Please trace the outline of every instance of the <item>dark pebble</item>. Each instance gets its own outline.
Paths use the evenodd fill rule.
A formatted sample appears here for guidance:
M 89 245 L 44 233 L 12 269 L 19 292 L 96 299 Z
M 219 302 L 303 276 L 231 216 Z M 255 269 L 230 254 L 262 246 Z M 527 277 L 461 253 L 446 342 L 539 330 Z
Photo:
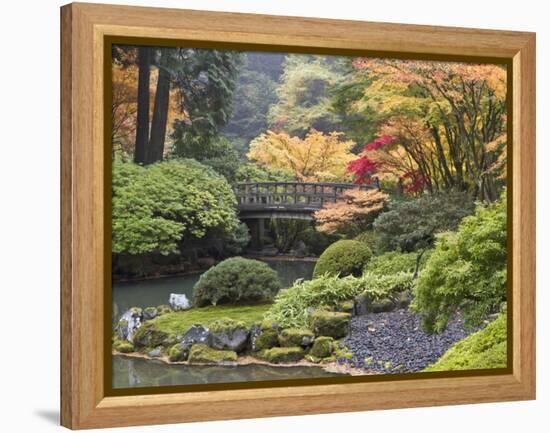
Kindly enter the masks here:
M 392 312 L 380 313 L 373 313 L 352 318 L 351 335 L 345 338 L 343 342 L 353 354 L 353 358 L 345 361 L 351 366 L 364 369 L 370 372 L 387 374 L 396 373 L 418 372 L 439 359 L 453 344 L 462 339 L 474 331 L 466 328 L 459 314 L 450 320 L 445 331 L 438 334 L 428 334 L 423 331 L 420 316 L 414 313 L 404 310 L 397 310 Z M 372 358 L 370 364 L 365 364 L 365 358 Z

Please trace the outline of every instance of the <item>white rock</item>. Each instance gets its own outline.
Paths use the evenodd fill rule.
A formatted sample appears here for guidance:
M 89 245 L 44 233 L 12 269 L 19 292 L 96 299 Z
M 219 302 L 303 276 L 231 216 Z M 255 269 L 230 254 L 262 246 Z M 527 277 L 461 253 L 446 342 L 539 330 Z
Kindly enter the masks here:
M 188 299 L 185 294 L 179 294 L 171 293 L 169 299 L 169 304 L 173 310 L 177 311 L 190 309 L 191 307 L 190 301 Z

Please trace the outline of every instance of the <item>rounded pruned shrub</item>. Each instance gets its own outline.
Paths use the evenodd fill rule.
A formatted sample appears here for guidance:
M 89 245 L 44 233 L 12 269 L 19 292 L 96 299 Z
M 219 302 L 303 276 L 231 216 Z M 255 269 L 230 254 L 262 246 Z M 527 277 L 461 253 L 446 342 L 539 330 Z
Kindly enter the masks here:
M 223 304 L 233 304 L 266 300 L 276 294 L 282 288 L 277 273 L 265 263 L 256 260 L 234 257 L 224 260 L 204 273 L 194 287 L 193 301 L 195 306 L 199 306 Z
M 372 256 L 371 249 L 365 244 L 361 242 L 353 240 L 341 240 L 334 243 L 327 248 L 320 257 L 316 264 L 313 276 L 316 278 L 326 274 L 331 275 L 337 275 L 341 277 L 350 275 L 357 276 L 361 275 L 365 266 Z

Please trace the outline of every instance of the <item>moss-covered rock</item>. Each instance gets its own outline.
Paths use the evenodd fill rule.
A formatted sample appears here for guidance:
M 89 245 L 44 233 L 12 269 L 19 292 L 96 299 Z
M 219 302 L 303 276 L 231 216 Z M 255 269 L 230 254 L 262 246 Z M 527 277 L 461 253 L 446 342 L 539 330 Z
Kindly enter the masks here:
M 158 316 L 158 312 L 157 308 L 153 307 L 148 307 L 144 309 L 143 310 L 143 320 L 151 320 Z
M 260 325 L 254 325 L 251 330 L 250 341 L 250 347 L 252 351 L 258 351 L 278 346 L 278 334 L 277 330 L 271 327 L 263 327 Z
M 223 364 L 231 363 L 231 364 L 237 361 L 237 353 L 233 351 L 223 350 L 219 350 L 213 349 L 207 345 L 203 344 L 196 344 L 191 347 L 189 352 L 188 361 L 191 363 Z
M 169 335 L 164 332 L 157 329 L 155 325 L 156 324 L 151 321 L 143 323 L 143 324 L 135 333 L 133 337 L 133 342 L 135 347 L 139 349 L 142 348 L 153 348 L 165 345 L 165 341 Z
M 306 352 L 300 347 L 273 347 L 273 348 L 260 351 L 256 356 L 260 359 L 273 363 L 289 363 L 298 361 L 304 358 Z
M 383 298 L 379 300 L 374 302 L 370 305 L 369 310 L 374 313 L 388 312 L 389 311 L 393 310 L 396 306 L 393 300 L 389 298 Z
M 313 344 L 314 336 L 313 332 L 307 329 L 289 328 L 290 329 L 285 329 L 279 334 L 278 339 L 279 343 L 281 347 L 294 347 L 298 346 L 303 347 L 309 347 Z
M 325 358 L 331 356 L 333 352 L 334 348 L 334 342 L 333 337 L 321 336 L 316 338 L 311 349 L 309 353 L 313 356 L 317 358 Z
M 187 360 L 189 355 L 189 346 L 179 343 L 174 345 L 169 349 L 168 354 L 169 360 L 173 362 L 178 362 Z
M 316 336 L 328 336 L 337 339 L 344 337 L 350 333 L 351 321 L 351 316 L 349 313 L 337 312 L 333 312 L 322 310 L 317 310 L 312 315 L 311 321 L 313 330 Z
M 113 349 L 121 353 L 129 353 L 134 351 L 134 347 L 132 343 L 128 341 L 122 340 L 115 338 L 113 342 Z
M 351 313 L 349 314 L 354 314 L 354 301 L 352 300 L 348 300 L 340 303 L 336 306 L 335 311 L 342 312 Z
M 209 327 L 210 334 L 208 341 L 208 345 L 217 350 L 229 350 L 237 352 L 243 351 L 247 346 L 249 334 L 249 331 L 243 322 L 227 318 L 222 318 L 212 323 Z
M 163 304 L 156 307 L 157 313 L 158 316 L 172 312 L 172 310 L 170 306 L 165 304 Z

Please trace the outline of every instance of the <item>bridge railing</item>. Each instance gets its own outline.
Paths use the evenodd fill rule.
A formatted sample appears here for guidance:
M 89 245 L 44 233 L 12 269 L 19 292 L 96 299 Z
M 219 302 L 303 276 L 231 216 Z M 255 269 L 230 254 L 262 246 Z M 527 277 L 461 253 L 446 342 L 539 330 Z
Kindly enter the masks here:
M 306 208 L 310 207 L 319 208 L 328 202 L 333 203 L 338 201 L 341 196 L 346 190 L 355 189 L 365 190 L 378 187 L 375 185 L 358 185 L 346 183 L 325 183 L 303 182 L 257 182 L 253 183 L 240 183 L 235 186 L 234 190 L 240 207 L 255 207 L 278 206 L 293 207 L 297 208 L 302 207 Z

